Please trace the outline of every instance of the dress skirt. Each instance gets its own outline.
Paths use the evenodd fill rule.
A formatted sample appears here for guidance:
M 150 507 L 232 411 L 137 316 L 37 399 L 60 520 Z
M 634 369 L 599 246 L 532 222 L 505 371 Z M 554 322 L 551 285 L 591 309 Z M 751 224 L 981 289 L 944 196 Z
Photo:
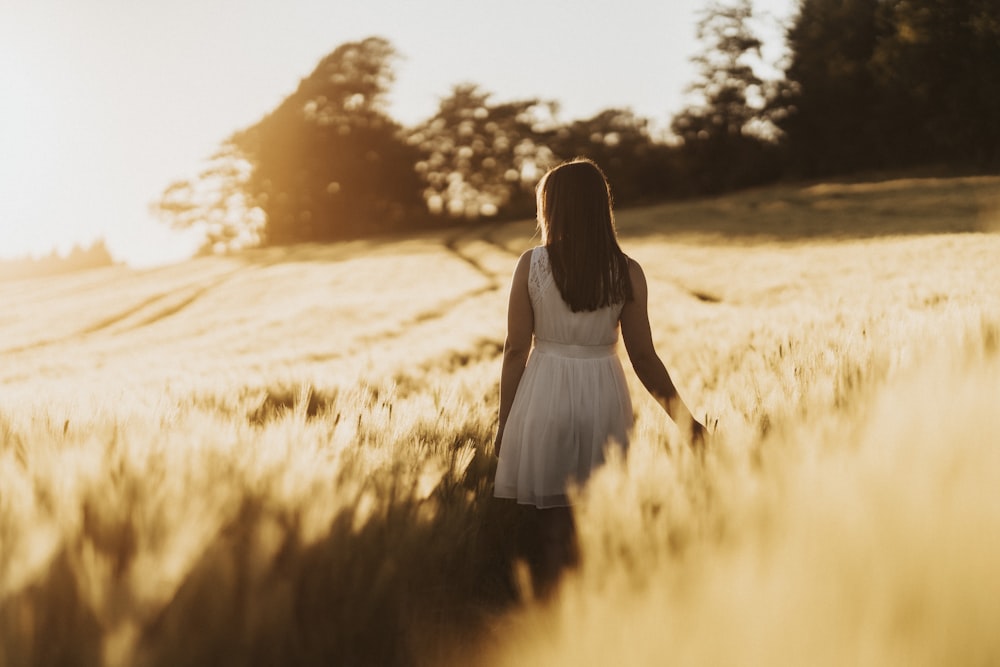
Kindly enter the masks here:
M 502 437 L 495 483 L 495 496 L 542 508 L 569 506 L 568 490 L 571 486 L 585 483 L 593 471 L 603 463 L 608 446 L 628 447 L 628 432 L 632 425 L 632 408 L 624 373 L 614 345 L 572 345 L 536 340 L 518 387 Z

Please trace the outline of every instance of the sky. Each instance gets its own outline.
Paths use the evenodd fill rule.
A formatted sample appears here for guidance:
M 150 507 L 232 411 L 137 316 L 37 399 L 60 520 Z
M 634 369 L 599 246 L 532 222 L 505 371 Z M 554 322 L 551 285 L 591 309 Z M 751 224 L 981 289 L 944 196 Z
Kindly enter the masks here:
M 138 267 L 176 261 L 191 254 L 199 242 L 195 236 L 172 231 L 149 210 L 170 182 L 195 175 L 221 142 L 235 131 L 252 125 L 284 99 L 324 56 L 343 43 L 375 35 L 387 38 L 401 54 L 390 98 L 390 115 L 408 125 L 433 115 L 439 102 L 457 83 L 474 82 L 494 94 L 494 102 L 535 97 L 560 101 L 562 121 L 588 117 L 607 107 L 629 107 L 664 130 L 686 103 L 685 88 L 694 79 L 695 25 L 708 0 L 507 0 L 503 3 L 449 0 L 0 0 L 0 259 L 62 251 L 103 238 L 116 259 Z M 780 25 L 792 13 L 796 0 L 755 0 L 769 61 L 780 57 Z

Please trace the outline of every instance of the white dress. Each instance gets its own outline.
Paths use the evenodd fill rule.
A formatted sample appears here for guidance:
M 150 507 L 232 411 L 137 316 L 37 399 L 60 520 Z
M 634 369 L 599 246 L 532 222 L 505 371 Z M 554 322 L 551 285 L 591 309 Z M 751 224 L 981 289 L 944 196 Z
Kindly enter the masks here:
M 543 508 L 569 505 L 567 489 L 569 483 L 583 484 L 594 469 L 603 463 L 607 446 L 627 447 L 629 431 L 632 425 L 632 408 L 624 373 L 616 349 L 622 303 L 593 311 L 573 313 L 563 299 L 553 278 L 547 250 L 537 246 L 530 257 L 529 294 L 534 316 L 534 342 L 525 370 L 520 380 L 502 437 L 495 483 L 495 496 Z

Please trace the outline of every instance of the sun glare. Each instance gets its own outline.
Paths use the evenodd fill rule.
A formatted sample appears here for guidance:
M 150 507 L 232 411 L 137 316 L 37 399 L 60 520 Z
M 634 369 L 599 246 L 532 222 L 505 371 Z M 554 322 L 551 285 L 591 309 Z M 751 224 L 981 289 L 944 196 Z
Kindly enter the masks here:
M 0 206 L 0 226 L 2 233 L 0 244 L 0 257 L 21 255 L 29 252 L 36 253 L 52 243 L 46 243 L 46 225 L 41 224 L 41 210 L 52 196 L 45 178 L 46 168 L 58 153 L 58 140 L 53 131 L 55 111 L 40 93 L 38 84 L 31 72 L 21 66 L 24 60 L 16 52 L 0 57 L 0 90 L 4 91 L 0 105 L 0 180 L 4 188 L 4 196 Z
M 142 180 L 144 166 L 131 163 L 125 147 L 132 138 L 119 132 L 122 128 L 116 118 L 129 115 L 120 105 L 112 104 L 107 93 L 116 84 L 108 84 L 100 50 L 95 45 L 81 43 L 64 16 L 41 4 L 14 6 L 0 22 L 0 179 L 3 195 L 0 199 L 0 260 L 68 254 L 76 246 L 86 247 L 103 238 L 116 260 L 146 265 L 189 257 L 196 244 L 146 216 L 145 203 L 156 191 Z

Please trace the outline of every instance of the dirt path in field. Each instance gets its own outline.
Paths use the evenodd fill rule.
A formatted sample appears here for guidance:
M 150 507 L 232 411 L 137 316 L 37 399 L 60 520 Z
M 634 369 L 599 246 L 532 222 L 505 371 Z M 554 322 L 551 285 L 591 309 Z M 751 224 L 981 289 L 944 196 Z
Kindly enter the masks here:
M 515 259 L 518 255 L 495 240 L 494 235 L 501 223 L 497 223 L 458 232 L 444 241 L 445 248 L 459 259 L 465 262 L 487 279 L 492 290 L 500 289 L 513 270 L 512 256 Z
M 236 275 L 259 267 L 242 266 L 230 271 L 149 296 L 121 310 L 72 333 L 65 335 L 3 350 L 1 354 L 14 354 L 78 340 L 87 337 L 103 333 L 116 334 L 154 324 L 177 314 L 208 293 L 233 279 Z
M 517 257 L 514 253 L 492 239 L 490 235 L 499 225 L 491 225 L 456 232 L 443 240 L 442 245 L 453 256 L 471 267 L 486 280 L 486 284 L 469 290 L 451 298 L 437 302 L 434 306 L 420 311 L 391 329 L 362 338 L 358 341 L 360 348 L 381 344 L 407 336 L 418 335 L 420 330 L 431 330 L 464 305 L 497 292 L 503 287 L 513 268 L 511 257 Z M 489 340 L 476 343 L 481 347 L 490 351 L 501 344 L 496 341 Z M 354 354 L 357 350 L 347 350 L 344 355 Z M 446 364 L 454 364 L 450 356 Z

